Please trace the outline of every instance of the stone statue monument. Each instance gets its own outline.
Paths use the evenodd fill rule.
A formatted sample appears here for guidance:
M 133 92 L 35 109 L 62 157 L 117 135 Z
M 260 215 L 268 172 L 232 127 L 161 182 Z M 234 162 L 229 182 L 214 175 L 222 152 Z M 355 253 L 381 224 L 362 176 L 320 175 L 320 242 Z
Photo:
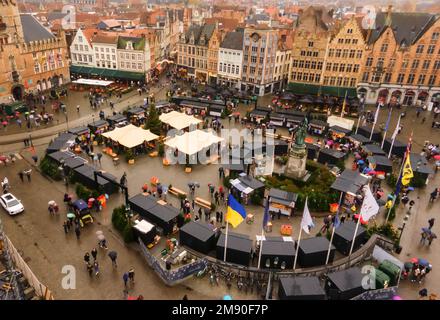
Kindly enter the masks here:
M 308 126 L 308 121 L 306 117 L 294 134 L 294 138 L 293 138 L 290 146 L 289 157 L 285 170 L 284 174 L 288 177 L 298 180 L 306 180 L 309 175 L 306 169 L 307 152 L 305 142 Z

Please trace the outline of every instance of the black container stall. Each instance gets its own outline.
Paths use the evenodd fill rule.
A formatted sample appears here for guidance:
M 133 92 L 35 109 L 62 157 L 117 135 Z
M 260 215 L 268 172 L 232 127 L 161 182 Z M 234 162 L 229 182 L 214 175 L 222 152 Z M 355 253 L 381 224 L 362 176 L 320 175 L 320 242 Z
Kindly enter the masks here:
M 301 240 L 300 243 L 298 253 L 298 264 L 302 267 L 313 267 L 318 266 L 325 265 L 327 255 L 330 242 L 326 237 L 315 237 Z M 335 247 L 332 245 L 330 250 L 329 263 L 333 262 L 334 257 L 335 253 Z
M 197 101 L 191 101 L 185 100 L 180 103 L 180 107 L 189 108 L 195 114 L 201 114 L 202 111 L 207 112 L 208 110 L 209 105 L 206 103 L 201 102 Z
M 369 156 L 367 159 L 370 165 L 370 168 L 376 171 L 382 171 L 386 173 L 392 173 L 393 169 L 392 167 L 392 163 L 386 156 L 374 155 L 373 156 Z
M 350 134 L 351 132 L 351 130 L 335 125 L 329 128 L 329 131 L 333 136 L 341 138 L 346 136 Z
M 58 151 L 47 155 L 49 156 L 47 157 L 52 161 L 58 166 L 63 165 L 66 170 L 65 173 L 69 175 L 70 171 L 83 165 L 87 163 L 87 162 L 88 161 L 81 157 L 76 156 L 76 155 L 69 151 Z
M 318 135 L 320 136 L 324 134 L 327 127 L 327 122 L 320 120 L 316 119 L 312 119 L 309 124 L 308 126 L 308 130 L 310 134 L 314 135 Z
M 116 114 L 111 116 L 110 116 L 106 118 L 106 119 L 112 127 L 116 126 L 117 124 L 122 122 L 127 121 L 127 117 L 121 114 Z
M 117 190 L 116 185 L 98 176 L 96 184 L 94 177 L 95 168 L 87 164 L 81 166 L 74 169 L 73 171 L 75 179 L 82 184 L 87 187 L 95 190 L 99 190 L 107 194 L 111 194 Z M 102 174 L 115 182 L 116 182 L 116 177 L 108 173 Z
M 251 257 L 252 241 L 247 235 L 228 232 L 226 259 L 227 263 L 228 262 L 245 266 L 249 266 L 249 262 Z M 217 243 L 216 252 L 216 256 L 218 260 L 224 261 L 225 236 L 226 235 L 222 233 L 219 238 Z
M 371 132 L 372 128 L 367 126 L 362 126 L 358 128 L 358 132 L 357 133 L 369 139 L 370 139 Z M 371 140 L 376 142 L 381 143 L 382 142 L 381 131 L 377 128 L 375 128 L 373 132 L 373 134 Z
M 84 165 L 87 164 L 87 160 L 81 157 L 74 157 L 72 158 L 68 158 L 65 160 L 64 161 L 64 168 L 66 169 L 67 173 L 70 173 L 72 170 Z
M 351 135 L 347 137 L 350 141 L 354 143 L 356 147 L 362 145 L 367 144 L 371 144 L 371 141 L 367 138 L 362 135 L 358 134 L 351 134 Z
M 274 140 L 274 154 L 275 156 L 279 156 L 286 155 L 288 152 L 289 143 L 287 142 L 283 140 Z
M 295 246 L 293 241 L 284 241 L 282 237 L 276 237 L 272 238 L 266 237 L 266 240 L 262 241 L 261 263 L 260 267 L 265 268 L 280 269 L 283 262 L 285 263 L 285 269 L 292 269 L 294 261 L 295 253 Z M 278 258 L 278 262 L 275 266 L 276 258 Z
M 106 132 L 109 126 L 109 123 L 105 120 L 101 120 L 101 119 L 88 124 L 88 126 L 92 133 L 96 133 L 98 131 L 101 133 Z
M 343 161 L 345 156 L 344 153 L 338 151 L 333 149 L 325 149 L 325 148 L 320 150 L 318 157 L 318 162 L 322 164 L 335 165 L 340 161 Z
M 286 128 L 295 128 L 301 124 L 303 122 L 305 117 L 298 116 L 294 115 L 286 114 L 285 117 Z
M 271 113 L 269 117 L 270 121 L 271 126 L 272 125 L 281 127 L 284 126 L 285 116 L 281 114 L 275 113 Z
M 129 120 L 139 124 L 143 122 L 145 119 L 145 113 L 146 111 L 141 107 L 133 107 L 127 110 L 127 117 Z
M 316 159 L 320 148 L 319 146 L 314 144 L 306 143 L 307 153 L 307 159 L 312 160 Z
M 339 252 L 345 255 L 348 255 L 352 244 L 355 231 L 356 225 L 353 221 L 348 221 L 340 225 L 340 227 L 336 229 L 334 235 L 333 244 Z M 359 225 L 355 239 L 353 250 L 353 252 L 357 250 L 365 241 L 366 234 L 366 230 L 363 226 Z
M 226 106 L 224 105 L 217 104 L 213 103 L 209 103 L 208 109 L 209 111 L 209 115 L 212 116 L 217 117 L 221 117 L 223 113 L 226 109 Z
M 374 155 L 378 155 L 385 156 L 386 154 L 378 145 L 374 144 L 366 144 L 361 147 L 361 148 L 366 154 L 370 156 Z
M 396 139 L 394 142 L 391 154 L 401 158 L 403 158 L 405 154 L 407 146 L 406 144 Z M 392 141 L 392 139 L 390 138 L 386 138 L 383 147 L 383 149 L 386 153 L 388 156 L 391 147 Z
M 90 133 L 90 129 L 89 128 L 85 126 L 80 126 L 82 127 L 77 127 L 69 129 L 68 132 L 69 133 L 76 135 L 78 137 L 83 136 L 81 135 L 86 135 Z
M 206 254 L 215 249 L 216 243 L 216 233 L 214 229 L 209 225 L 197 222 L 191 221 L 186 224 L 180 229 L 180 244 L 188 247 L 196 251 Z
M 49 154 L 58 151 L 62 150 L 66 150 L 72 146 L 75 143 L 76 135 L 69 133 L 62 133 L 51 142 L 46 150 L 46 153 Z
M 147 246 L 152 243 L 153 243 L 157 233 L 156 227 L 152 224 L 146 221 L 147 220 L 140 219 L 142 220 L 137 220 L 135 221 L 135 225 L 133 227 L 134 234 L 135 236 L 140 238 L 143 243 Z
M 326 300 L 326 294 L 320 283 L 319 278 L 314 276 L 306 277 L 298 276 L 296 277 L 281 277 L 279 282 L 278 291 L 278 296 L 280 300 Z
M 252 122 L 256 123 L 260 123 L 262 119 L 263 121 L 269 113 L 269 111 L 265 110 L 264 110 L 255 109 L 251 111 L 249 116 L 250 118 L 249 120 Z
M 158 227 L 158 232 L 164 235 L 168 235 L 172 233 L 176 230 L 175 228 L 177 224 L 177 217 L 179 214 L 179 210 L 171 205 L 158 203 L 156 198 L 154 196 L 142 194 L 139 194 L 129 199 L 129 204 L 131 209 L 135 212 L 139 214 L 145 219 Z
M 325 288 L 327 295 L 330 300 L 348 300 L 356 296 L 361 294 L 366 291 L 362 285 L 365 274 L 362 274 L 361 269 L 357 267 L 352 268 L 328 274 L 327 279 L 325 284 Z
M 66 159 L 73 158 L 76 156 L 75 154 L 69 151 L 57 151 L 47 155 L 49 159 L 56 163 L 57 165 L 61 165 Z

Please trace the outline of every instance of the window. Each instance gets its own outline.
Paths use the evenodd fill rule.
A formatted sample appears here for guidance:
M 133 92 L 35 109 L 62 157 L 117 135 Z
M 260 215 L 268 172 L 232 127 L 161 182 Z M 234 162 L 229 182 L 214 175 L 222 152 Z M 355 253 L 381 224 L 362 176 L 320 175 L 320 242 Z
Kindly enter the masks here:
M 435 32 L 432 34 L 432 38 L 431 40 L 435 41 L 439 39 L 440 38 L 440 34 L 439 32 Z
M 299 68 L 304 68 L 304 61 L 302 60 L 300 61 L 299 62 Z
M 360 68 L 360 65 L 359 64 L 355 64 L 354 67 L 353 71 L 354 73 L 358 73 Z
M 78 54 L 77 58 L 78 56 L 78 61 L 82 62 L 82 56 L 83 55 L 79 54 Z
M 253 74 L 251 75 L 255 74 L 255 67 L 252 67 L 251 65 L 250 70 L 250 74 Z
M 391 60 L 390 58 L 389 68 L 394 68 L 396 60 L 397 59 L 392 58 Z
M 422 67 L 422 69 L 426 70 L 429 69 L 430 64 L 430 60 L 424 60 Z
M 265 51 L 265 48 L 263 47 L 261 48 L 260 49 L 260 53 L 264 55 Z
M 296 80 L 296 72 L 293 72 L 291 78 L 292 80 Z
M 76 44 L 74 46 L 74 48 L 77 52 L 78 48 L 78 45 Z
M 312 41 L 308 41 L 308 47 L 313 47 L 314 46 L 314 42 Z
M 366 66 L 368 67 L 372 66 L 373 62 L 373 58 L 372 57 L 368 57 L 366 62 Z
M 319 61 L 317 67 L 318 70 L 322 70 L 323 66 L 323 62 L 321 61 Z
M 368 82 L 369 76 L 369 72 L 364 72 L 363 76 L 362 77 L 362 81 L 364 82 Z
M 433 54 L 435 50 L 435 45 L 429 45 L 427 50 L 427 54 Z
M 78 39 L 79 42 L 83 42 L 83 37 L 81 36 L 79 36 Z
M 338 63 L 334 63 L 333 66 L 333 67 L 332 71 L 337 72 L 339 67 L 339 64 Z
M 436 75 L 431 75 L 429 79 L 428 84 L 429 85 L 431 86 L 435 84 L 436 80 Z
M 379 73 L 373 73 L 372 78 L 372 82 L 380 82 L 381 76 L 381 74 Z
M 329 55 L 329 57 L 333 57 L 334 55 L 334 49 L 329 49 L 328 57 Z
M 110 52 L 108 46 L 106 49 L 107 54 L 108 53 Z
M 301 51 L 300 55 L 303 56 L 307 55 L 306 54 L 305 50 L 301 50 Z
M 95 55 L 96 59 L 99 59 L 99 54 L 97 52 Z
M 391 81 L 392 73 L 386 73 L 384 78 L 384 82 L 387 83 L 389 83 Z
M 325 77 L 324 78 L 324 85 L 328 85 L 329 83 L 329 77 L 327 76 Z
M 256 63 L 257 59 L 257 57 L 255 56 L 251 56 L 251 63 Z
M 110 55 L 108 53 L 106 56 L 107 60 L 110 60 Z
M 125 62 L 121 62 L 121 68 L 125 68 Z M 181 58 L 180 56 L 179 58 Z
M 305 62 L 305 67 L 306 69 L 310 69 L 310 61 L 308 60 L 306 61 Z
M 343 58 L 347 58 L 348 56 L 348 49 L 344 49 L 342 55 Z
M 415 74 L 409 74 L 407 81 L 407 84 L 413 84 L 415 78 Z
M 345 39 L 345 44 L 350 44 L 351 43 L 351 39 L 347 39 L 349 38 Z
M 342 79 L 342 77 L 338 77 L 337 84 L 337 86 L 342 86 L 343 77 Z
M 253 46 L 252 47 L 252 52 L 257 52 L 258 48 L 259 47 Z
M 138 54 L 138 60 L 142 60 L 143 59 L 142 54 Z
M 350 50 L 349 57 L 350 58 L 354 58 L 356 53 L 356 51 L 354 50 Z
M 84 51 L 84 46 L 82 45 L 80 45 L 79 48 L 80 51 Z
M 362 50 L 357 50 L 356 58 L 361 59 L 363 55 L 363 54 Z
M 326 67 L 326 71 L 331 71 L 332 63 L 327 63 Z
M 353 65 L 352 64 L 348 64 L 346 70 L 348 73 L 351 73 L 353 69 Z
M 136 69 L 136 63 L 132 62 L 132 69 Z
M 318 57 L 319 53 L 320 52 L 317 51 L 313 52 L 313 57 Z
M 424 50 L 424 45 L 418 45 L 416 49 L 416 54 L 422 54 Z
M 440 60 L 436 60 L 433 67 L 434 70 L 439 70 L 440 68 Z
M 84 51 L 88 51 L 88 46 L 84 46 Z
M 426 79 L 426 75 L 425 74 L 421 74 L 418 79 L 418 85 L 423 85 Z
M 380 51 L 383 53 L 387 52 L 388 48 L 388 44 L 387 43 L 383 43 L 385 44 L 382 44 Z
M 297 68 L 298 66 L 298 60 L 293 60 L 292 68 L 293 66 L 293 68 Z
M 402 62 L 401 68 L 404 69 L 408 67 L 408 63 L 409 63 L 408 59 L 404 59 Z
M 312 51 L 307 51 L 307 54 L 305 54 L 309 57 L 313 56 L 312 55 Z
M 140 63 L 138 63 L 138 69 L 141 70 L 143 69 L 143 65 Z
M 339 40 L 338 38 L 338 44 L 343 44 L 344 40 L 345 39 L 340 38 Z
M 263 64 L 264 62 L 264 57 L 260 57 L 259 60 L 260 64 Z
M 116 56 L 114 55 L 112 55 L 112 60 L 116 60 Z
M 336 77 L 331 77 L 330 80 L 330 85 L 335 85 L 336 81 Z
M 38 62 L 34 64 L 34 72 L 36 73 L 40 73 L 40 66 Z
M 315 82 L 320 82 L 320 74 L 315 74 Z
M 303 81 L 308 81 L 308 73 L 304 73 L 303 77 Z
M 413 69 L 417 69 L 419 66 L 419 62 L 421 62 L 417 59 L 413 60 L 413 62 L 411 68 Z
M 341 64 L 339 68 L 339 72 L 345 72 L 345 64 Z
M 313 60 L 311 63 L 311 67 L 312 69 L 316 69 L 316 61 Z
M 343 87 L 348 87 L 349 83 L 349 78 L 345 77 L 343 80 Z
M 397 78 L 397 83 L 402 84 L 404 81 L 405 74 L 401 73 L 400 73 Z
M 352 42 L 353 45 L 357 45 L 358 43 L 358 39 L 353 39 Z
M 352 34 L 353 33 L 353 29 L 347 29 L 347 34 Z
M 100 51 L 103 52 L 104 52 L 104 48 L 102 47 L 100 47 Z
M 93 57 L 94 56 L 90 55 L 88 57 L 89 62 L 92 62 Z
M 356 87 L 356 78 L 351 78 L 350 81 L 350 87 Z
M 105 60 L 103 59 L 105 59 L 105 54 L 101 54 L 101 59 Z
M 131 60 L 135 60 L 136 59 L 136 55 L 134 54 L 131 55 Z
M 297 80 L 301 81 L 302 79 L 302 73 L 298 73 L 297 78 Z

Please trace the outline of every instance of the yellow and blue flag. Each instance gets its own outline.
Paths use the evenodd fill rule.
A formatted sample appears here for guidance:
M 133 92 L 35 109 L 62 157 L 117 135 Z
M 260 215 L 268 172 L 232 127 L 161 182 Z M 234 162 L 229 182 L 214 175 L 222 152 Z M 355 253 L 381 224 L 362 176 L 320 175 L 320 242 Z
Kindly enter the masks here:
M 247 215 L 245 210 L 243 206 L 230 194 L 228 197 L 228 207 L 227 209 L 225 221 L 229 223 L 235 228 L 242 222 L 244 221 Z

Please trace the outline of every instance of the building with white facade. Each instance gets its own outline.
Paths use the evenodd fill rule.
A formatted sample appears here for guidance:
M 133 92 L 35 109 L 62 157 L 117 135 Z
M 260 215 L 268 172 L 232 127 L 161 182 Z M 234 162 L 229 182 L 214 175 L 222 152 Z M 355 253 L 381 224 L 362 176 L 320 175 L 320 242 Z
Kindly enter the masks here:
M 241 81 L 243 60 L 243 32 L 233 31 L 235 32 L 228 32 L 220 45 L 218 56 L 218 76 L 217 81 L 219 85 L 224 85 L 233 88 L 239 89 Z
M 95 56 L 91 40 L 94 34 L 94 29 L 89 29 L 85 30 L 79 29 L 76 34 L 74 38 L 70 47 L 71 56 L 72 64 L 78 65 L 91 66 L 96 66 L 95 60 Z
M 118 35 L 110 35 L 98 33 L 92 39 L 94 50 L 96 65 L 97 68 L 116 69 L 118 68 L 117 49 Z
M 119 36 L 117 42 L 118 64 L 118 69 L 120 70 L 134 72 L 140 72 L 149 74 L 151 64 L 150 57 L 150 50 L 148 40 L 144 37 L 135 37 Z

